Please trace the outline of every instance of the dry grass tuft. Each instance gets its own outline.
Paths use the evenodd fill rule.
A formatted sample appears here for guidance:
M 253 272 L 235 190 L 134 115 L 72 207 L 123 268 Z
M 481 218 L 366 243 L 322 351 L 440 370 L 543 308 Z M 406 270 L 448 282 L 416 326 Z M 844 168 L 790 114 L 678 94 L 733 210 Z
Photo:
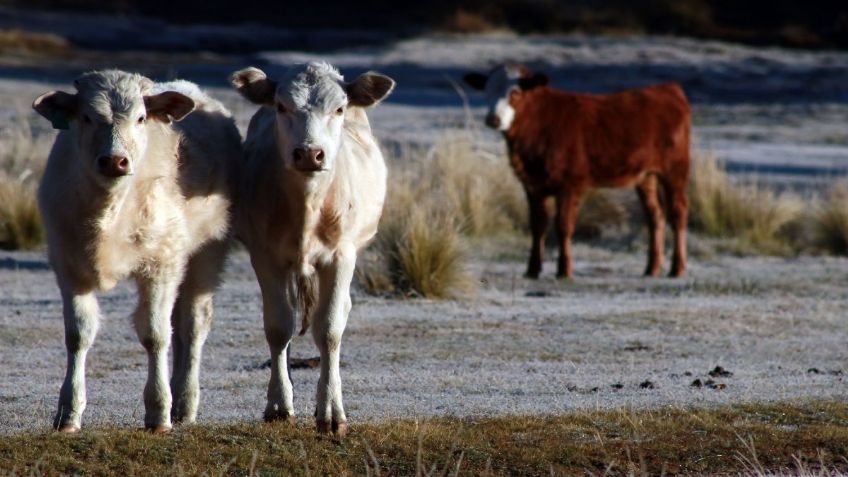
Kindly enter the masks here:
M 9 30 L 0 30 L 0 53 L 19 53 L 34 54 L 54 56 L 64 55 L 71 52 L 71 45 L 65 38 L 51 33 L 41 33 L 13 29 Z
M 818 246 L 831 253 L 843 255 L 848 254 L 848 180 L 841 180 L 834 184 L 823 199 L 815 205 L 813 215 L 814 240 Z
M 52 142 L 49 138 L 37 138 L 24 121 L 8 129 L 0 131 L 0 187 L 0 248 L 9 249 L 32 249 L 42 244 L 44 240 L 44 232 L 39 211 L 37 206 L 36 189 L 44 170 L 47 154 L 47 149 Z
M 801 218 L 805 205 L 799 197 L 788 193 L 780 194 L 759 186 L 755 183 L 744 185 L 733 183 L 721 163 L 711 156 L 702 155 L 694 160 L 690 178 L 689 198 L 690 202 L 690 224 L 693 229 L 710 236 L 735 239 L 739 252 L 757 252 L 769 254 L 787 254 L 792 252 L 785 229 Z
M 37 202 L 35 181 L 25 177 L 11 177 L 7 174 L 0 172 L 0 248 L 11 250 L 26 249 L 32 249 L 41 245 L 44 240 L 44 231 Z

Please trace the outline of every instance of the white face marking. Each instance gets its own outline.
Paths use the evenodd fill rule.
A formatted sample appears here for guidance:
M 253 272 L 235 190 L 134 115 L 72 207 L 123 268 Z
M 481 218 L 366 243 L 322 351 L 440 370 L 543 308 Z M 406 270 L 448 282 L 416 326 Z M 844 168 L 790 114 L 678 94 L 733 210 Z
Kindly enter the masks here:
M 518 81 L 521 76 L 521 71 L 519 67 L 511 65 L 503 65 L 492 71 L 486 82 L 484 93 L 489 107 L 488 118 L 497 118 L 497 127 L 494 128 L 503 131 L 508 130 L 512 123 L 515 113 L 514 109 L 510 104 L 509 99 L 511 92 L 519 88 Z M 491 119 L 487 119 L 487 124 L 491 124 Z
M 342 141 L 342 131 L 348 99 L 343 87 L 343 77 L 333 67 L 326 63 L 311 63 L 292 67 L 278 84 L 276 95 L 278 148 L 287 167 L 293 167 L 295 163 L 295 149 L 323 151 L 321 170 L 331 170 L 334 166 Z

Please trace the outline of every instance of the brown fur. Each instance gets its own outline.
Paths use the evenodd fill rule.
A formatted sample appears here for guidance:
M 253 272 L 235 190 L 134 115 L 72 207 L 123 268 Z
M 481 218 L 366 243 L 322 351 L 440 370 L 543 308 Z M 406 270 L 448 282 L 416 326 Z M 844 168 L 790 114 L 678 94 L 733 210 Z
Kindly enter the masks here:
M 575 94 L 545 86 L 524 90 L 512 96 L 510 103 L 516 116 L 505 134 L 512 166 L 525 188 L 529 203 L 533 244 L 527 271 L 528 276 L 536 278 L 541 270 L 544 241 L 548 218 L 542 201 L 553 195 L 557 202 L 556 226 L 560 236 L 560 256 L 557 274 L 562 277 L 572 277 L 571 239 L 581 198 L 587 189 L 597 187 L 636 187 L 645 208 L 652 236 L 646 274 L 654 276 L 659 273 L 662 261 L 663 214 L 659 204 L 657 182 L 666 190 L 676 241 L 670 276 L 683 276 L 685 269 L 685 232 L 688 205 L 686 193 L 690 155 L 690 107 L 679 84 L 670 83 L 603 95 Z

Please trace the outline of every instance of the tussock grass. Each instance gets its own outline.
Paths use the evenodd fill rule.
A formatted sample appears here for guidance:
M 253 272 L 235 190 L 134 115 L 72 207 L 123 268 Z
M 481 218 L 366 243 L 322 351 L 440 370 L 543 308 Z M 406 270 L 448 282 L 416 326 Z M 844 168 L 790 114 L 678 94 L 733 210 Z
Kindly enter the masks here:
M 44 231 L 37 202 L 35 181 L 30 180 L 26 177 L 15 178 L 0 172 L 0 248 L 12 250 L 37 248 L 44 242 Z
M 46 55 L 54 56 L 67 54 L 71 52 L 71 44 L 64 38 L 54 34 L 33 32 L 14 29 L 9 30 L 0 30 L 0 53 L 22 53 Z
M 48 432 L 4 436 L 0 441 L 0 468 L 10 475 L 74 474 L 91 475 L 405 475 L 635 475 L 740 473 L 744 475 L 764 475 L 768 473 L 832 472 L 848 470 L 848 404 L 839 402 L 817 402 L 802 404 L 737 405 L 712 409 L 665 409 L 650 411 L 619 410 L 551 416 L 509 416 L 493 418 L 440 418 L 352 424 L 350 434 L 342 441 L 316 436 L 309 418 L 296 425 L 251 423 L 205 426 L 186 426 L 166 435 L 150 435 L 138 430 L 108 428 L 83 430 L 79 435 L 66 436 Z
M 31 249 L 40 246 L 44 240 L 44 233 L 40 215 L 37 205 L 36 193 L 37 185 L 43 173 L 49 146 L 53 140 L 46 138 L 37 138 L 27 124 L 23 123 L 1 131 L 0 138 L 0 248 L 9 249 Z
M 815 243 L 826 251 L 835 254 L 844 255 L 848 254 L 848 181 L 844 179 L 835 183 L 822 200 L 818 202 L 814 208 L 813 217 Z
M 798 197 L 789 193 L 780 194 L 756 184 L 737 184 L 732 181 L 721 163 L 711 156 L 701 155 L 693 160 L 690 175 L 689 199 L 690 203 L 690 226 L 695 230 L 709 236 L 735 239 L 737 251 L 748 253 L 787 254 L 792 252 L 787 228 L 800 219 L 806 203 Z

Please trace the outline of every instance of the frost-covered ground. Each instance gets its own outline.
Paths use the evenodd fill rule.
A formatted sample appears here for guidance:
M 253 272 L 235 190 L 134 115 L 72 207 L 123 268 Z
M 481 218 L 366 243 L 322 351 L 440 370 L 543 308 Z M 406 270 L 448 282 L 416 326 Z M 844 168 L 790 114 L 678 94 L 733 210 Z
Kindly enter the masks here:
M 386 300 L 357 293 L 342 348 L 342 376 L 349 418 L 358 421 L 391 417 L 422 418 L 435 415 L 492 415 L 508 413 L 555 413 L 578 409 L 716 405 L 744 401 L 795 401 L 801 399 L 848 399 L 848 313 L 848 260 L 827 258 L 789 260 L 765 258 L 719 258 L 694 260 L 686 280 L 641 278 L 642 256 L 578 246 L 574 283 L 557 282 L 550 276 L 555 263 L 547 263 L 548 274 L 538 282 L 522 279 L 523 263 L 516 260 L 479 260 L 474 266 L 486 284 L 471 301 Z M 60 300 L 53 279 L 40 254 L 0 253 L 0 363 L 0 431 L 49 428 L 65 365 Z M 216 298 L 216 317 L 202 364 L 200 421 L 259 421 L 270 371 L 262 366 L 268 354 L 261 326 L 259 291 L 244 253 L 233 257 L 222 288 Z M 134 302 L 133 288 L 126 285 L 102 296 L 101 306 L 106 318 L 88 360 L 88 407 L 83 424 L 141 426 L 143 412 L 141 394 L 146 374 L 146 356 L 135 335 L 129 318 Z M 311 419 L 318 369 L 293 369 L 296 411 L 302 418 Z M 291 357 L 306 358 L 317 355 L 309 336 L 295 338 Z M 733 376 L 709 376 L 718 365 Z M 704 386 L 692 386 L 697 378 Z
M 343 349 L 343 378 L 351 420 L 455 414 L 543 413 L 592 408 L 710 405 L 730 402 L 848 397 L 844 374 L 848 339 L 848 260 L 831 258 L 778 259 L 694 256 L 686 280 L 643 279 L 643 252 L 628 253 L 578 246 L 574 283 L 521 279 L 526 244 L 520 243 L 511 253 L 476 257 L 474 267 L 486 284 L 472 301 L 396 300 L 357 295 Z M 735 173 L 757 172 L 762 179 L 788 185 L 816 186 L 848 171 L 848 53 L 789 51 L 671 38 L 522 37 L 490 35 L 465 37 L 431 36 L 380 45 L 350 46 L 357 42 L 340 39 L 335 50 L 323 53 L 271 52 L 249 55 L 170 56 L 161 52 L 88 54 L 65 60 L 11 64 L 0 60 L 0 152 L 12 150 L 10 139 L 31 124 L 36 138 L 49 139 L 46 123 L 28 109 L 33 97 L 52 88 L 69 89 L 72 78 L 86 68 L 111 66 L 138 69 L 155 78 L 183 77 L 199 82 L 232 108 L 243 128 L 254 109 L 225 86 L 228 73 L 251 63 L 275 73 L 291 62 L 325 57 L 350 77 L 373 67 L 398 79 L 397 93 L 371 113 L 374 129 L 390 153 L 411 145 L 429 145 L 454 131 L 472 128 L 495 150 L 502 148 L 502 139 L 479 126 L 483 99 L 456 89 L 463 73 L 507 59 L 524 61 L 551 74 L 555 85 L 581 91 L 600 92 L 666 80 L 681 81 L 692 99 L 697 150 L 715 153 Z M 0 261 L 0 432 L 49 427 L 65 365 L 59 295 L 41 253 L 2 253 Z M 207 346 L 202 372 L 201 421 L 257 420 L 262 411 L 268 370 L 262 369 L 267 353 L 261 326 L 258 289 L 243 253 L 234 256 L 216 304 L 216 321 Z M 133 288 L 126 284 L 103 296 L 102 307 L 107 318 L 89 359 L 89 406 L 84 423 L 140 425 L 146 360 L 128 319 L 134 302 Z M 298 414 L 310 416 L 317 370 L 293 370 Z M 309 357 L 316 353 L 309 340 L 297 338 L 292 356 Z M 718 365 L 734 374 L 726 378 L 706 375 Z M 691 386 L 712 379 L 724 389 Z

